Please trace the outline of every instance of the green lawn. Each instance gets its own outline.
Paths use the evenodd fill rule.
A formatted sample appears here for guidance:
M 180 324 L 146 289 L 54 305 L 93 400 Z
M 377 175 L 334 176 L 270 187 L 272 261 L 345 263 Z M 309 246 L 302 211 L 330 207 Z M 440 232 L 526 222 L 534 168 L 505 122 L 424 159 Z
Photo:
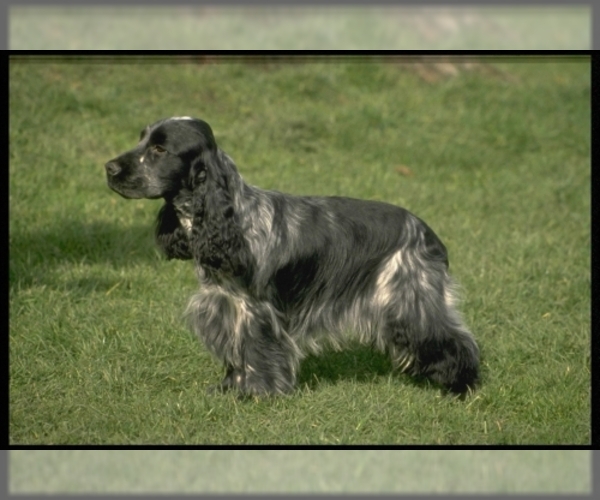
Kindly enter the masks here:
M 109 451 L 75 450 L 20 450 L 10 452 L 9 492 L 14 493 L 182 493 L 204 492 L 289 493 L 342 492 L 367 493 L 591 493 L 591 452 L 584 450 L 347 450 L 166 450 L 158 451 L 130 450 Z
M 455 76 L 448 76 L 447 66 L 422 66 L 360 60 L 296 63 L 187 60 L 174 64 L 144 60 L 77 62 L 11 60 L 10 70 L 10 262 L 10 443 L 15 444 L 233 443 L 334 444 L 586 444 L 590 442 L 590 72 L 589 59 L 504 59 L 467 67 L 453 65 Z M 208 396 L 204 389 L 220 380 L 224 370 L 186 328 L 180 316 L 197 285 L 192 262 L 164 261 L 153 244 L 153 223 L 161 201 L 124 200 L 106 187 L 103 163 L 135 145 L 140 129 L 161 117 L 190 114 L 210 122 L 220 146 L 232 156 L 248 183 L 297 194 L 341 195 L 385 201 L 404 206 L 425 220 L 445 242 L 450 252 L 450 270 L 463 287 L 463 313 L 482 348 L 482 386 L 465 401 L 444 396 L 435 388 L 392 372 L 388 358 L 360 346 L 308 358 L 302 365 L 298 392 L 288 397 L 241 402 L 232 394 Z

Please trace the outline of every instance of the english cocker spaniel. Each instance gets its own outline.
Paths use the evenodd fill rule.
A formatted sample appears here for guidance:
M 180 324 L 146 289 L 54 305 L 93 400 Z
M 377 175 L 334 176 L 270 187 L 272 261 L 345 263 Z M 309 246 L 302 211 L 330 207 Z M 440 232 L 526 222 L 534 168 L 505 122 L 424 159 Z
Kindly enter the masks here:
M 389 352 L 396 367 L 412 375 L 427 378 L 458 394 L 474 387 L 478 378 L 479 348 L 455 307 L 456 297 L 448 270 L 447 249 L 428 225 L 407 210 L 386 203 L 339 197 L 296 196 L 258 188 L 245 183 L 231 158 L 218 147 L 209 124 L 189 117 L 175 117 L 158 121 L 142 130 L 139 145 L 105 164 L 109 187 L 126 198 L 164 198 L 165 202 L 158 215 L 155 239 L 168 258 L 194 260 L 201 287 L 189 302 L 186 312 L 192 327 L 213 355 L 226 365 L 226 374 L 217 390 L 235 389 L 248 395 L 289 393 L 293 390 L 304 351 L 317 352 L 324 338 L 337 346 L 353 332 L 362 341 Z

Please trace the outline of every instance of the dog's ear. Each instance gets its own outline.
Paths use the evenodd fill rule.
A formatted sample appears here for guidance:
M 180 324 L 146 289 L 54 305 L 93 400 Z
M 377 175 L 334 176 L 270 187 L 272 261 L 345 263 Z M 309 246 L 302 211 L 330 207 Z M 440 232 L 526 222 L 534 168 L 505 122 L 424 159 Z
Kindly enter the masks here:
M 155 234 L 155 238 L 158 246 L 164 253 L 168 259 L 174 259 L 187 260 L 192 259 L 189 237 L 184 228 L 182 227 L 175 209 L 172 203 L 167 202 L 159 211 L 156 223 Z
M 194 147 L 187 152 L 186 155 L 190 165 L 189 176 L 189 185 L 192 190 L 205 183 L 207 176 L 207 169 L 209 164 L 215 162 L 219 152 L 213 132 L 209 124 L 199 119 L 195 119 L 185 123 L 190 126 L 195 130 L 195 140 Z
M 210 153 L 205 152 L 201 152 L 192 160 L 189 175 L 189 184 L 193 192 L 198 186 L 202 185 L 206 182 L 207 174 L 207 169 L 206 165 L 209 158 Z
M 192 244 L 200 265 L 234 276 L 247 276 L 251 268 L 252 257 L 239 225 L 239 217 L 235 212 L 234 195 L 237 185 L 241 180 L 233 163 L 229 161 L 225 155 L 216 150 L 205 150 L 191 170 L 194 177 L 193 206 L 194 215 Z

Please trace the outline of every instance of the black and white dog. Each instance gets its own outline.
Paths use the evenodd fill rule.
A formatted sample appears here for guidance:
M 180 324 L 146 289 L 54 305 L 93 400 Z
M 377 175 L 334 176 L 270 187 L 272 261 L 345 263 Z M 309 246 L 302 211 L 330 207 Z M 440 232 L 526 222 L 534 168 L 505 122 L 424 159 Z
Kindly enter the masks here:
M 186 312 L 192 327 L 208 348 L 228 369 L 218 389 L 234 389 L 252 395 L 289 393 L 295 386 L 300 361 L 306 348 L 316 353 L 323 338 L 337 345 L 353 331 L 360 340 L 390 353 L 396 366 L 414 376 L 423 376 L 459 394 L 475 386 L 478 376 L 479 348 L 455 308 L 455 299 L 445 246 L 424 222 L 406 210 L 389 204 L 341 197 L 303 197 L 259 189 L 245 183 L 231 158 L 218 148 L 210 126 L 203 121 L 183 116 L 158 121 L 142 130 L 139 145 L 105 164 L 109 187 L 126 198 L 165 198 L 157 219 L 156 240 L 168 258 L 194 259 L 201 288 L 191 299 Z

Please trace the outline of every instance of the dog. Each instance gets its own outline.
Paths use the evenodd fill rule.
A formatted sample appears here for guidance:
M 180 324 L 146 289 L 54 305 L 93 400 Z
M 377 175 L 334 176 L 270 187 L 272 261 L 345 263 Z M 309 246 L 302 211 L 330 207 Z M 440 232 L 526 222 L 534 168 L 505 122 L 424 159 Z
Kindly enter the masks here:
M 274 395 L 291 393 L 295 387 L 300 361 L 307 352 L 318 353 L 324 339 L 339 348 L 345 339 L 353 337 L 391 355 L 394 366 L 412 376 L 427 379 L 453 393 L 464 393 L 477 386 L 479 367 L 479 348 L 456 308 L 457 297 L 444 244 L 427 224 L 405 209 L 387 203 L 340 197 L 296 196 L 254 187 L 244 182 L 231 158 L 218 147 L 208 122 L 189 117 L 171 117 L 143 128 L 138 146 L 105 163 L 108 186 L 125 198 L 165 199 L 156 224 L 156 242 L 169 259 L 194 260 L 201 288 L 191 299 L 185 313 L 192 328 L 213 355 L 226 366 L 226 375 L 213 391 L 237 390 L 243 395 Z

